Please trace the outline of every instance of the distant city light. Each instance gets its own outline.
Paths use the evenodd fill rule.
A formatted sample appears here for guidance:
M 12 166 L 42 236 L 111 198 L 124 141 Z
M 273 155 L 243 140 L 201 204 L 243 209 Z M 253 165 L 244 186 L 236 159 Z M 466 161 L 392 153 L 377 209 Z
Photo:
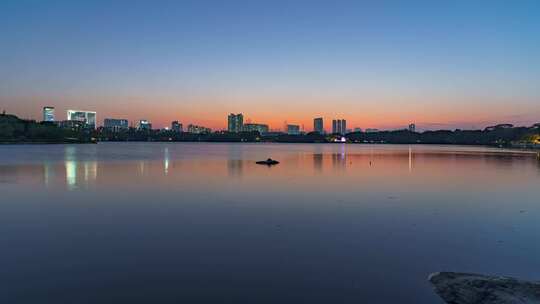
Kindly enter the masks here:
M 74 121 L 78 122 L 83 123 L 87 126 L 94 128 L 96 127 L 96 117 L 97 115 L 95 111 L 70 110 L 67 110 L 67 120 L 70 121 Z

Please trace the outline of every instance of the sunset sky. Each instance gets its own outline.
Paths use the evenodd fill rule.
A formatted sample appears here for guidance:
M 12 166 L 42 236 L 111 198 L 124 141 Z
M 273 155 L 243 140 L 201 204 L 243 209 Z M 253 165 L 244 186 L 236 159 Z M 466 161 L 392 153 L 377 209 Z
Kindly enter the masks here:
M 56 106 L 58 119 L 64 119 L 66 109 L 96 110 L 100 125 L 106 117 L 151 120 L 155 127 L 169 126 L 172 120 L 203 125 L 216 129 L 226 128 L 227 113 L 243 113 L 246 120 L 269 124 L 272 129 L 282 128 L 285 121 L 302 125 L 311 131 L 314 117 L 324 116 L 326 129 L 330 129 L 331 118 L 346 118 L 350 127 L 393 129 L 415 122 L 420 129 L 480 128 L 490 124 L 508 122 L 526 126 L 540 121 L 540 1 L 316 1 L 46 1 L 2 0 L 0 6 L 0 108 L 25 118 L 40 119 L 42 106 Z

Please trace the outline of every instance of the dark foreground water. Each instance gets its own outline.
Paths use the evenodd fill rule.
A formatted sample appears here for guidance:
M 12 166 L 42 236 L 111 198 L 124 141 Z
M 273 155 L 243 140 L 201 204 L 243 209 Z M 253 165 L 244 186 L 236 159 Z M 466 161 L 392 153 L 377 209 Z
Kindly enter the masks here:
M 112 143 L 92 145 L 0 146 L 0 303 L 376 303 L 441 303 L 426 279 L 429 273 L 439 271 L 473 272 L 506 275 L 535 280 L 540 279 L 540 163 L 534 156 L 473 147 L 264 144 L 210 144 Z M 253 163 L 269 156 L 282 162 L 273 168 Z

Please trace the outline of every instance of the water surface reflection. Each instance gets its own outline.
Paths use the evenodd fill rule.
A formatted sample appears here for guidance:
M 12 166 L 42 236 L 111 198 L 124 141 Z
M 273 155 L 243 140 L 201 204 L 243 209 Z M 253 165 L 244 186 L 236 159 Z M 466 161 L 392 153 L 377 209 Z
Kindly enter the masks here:
M 540 182 L 540 163 L 534 155 L 476 147 L 267 144 L 203 144 L 122 143 L 90 145 L 42 146 L 37 154 L 34 146 L 0 146 L 1 236 L 0 268 L 7 279 L 0 288 L 0 303 L 96 303 L 100 302 L 159 303 L 229 302 L 234 303 L 357 303 L 367 298 L 372 303 L 440 303 L 425 279 L 428 273 L 441 270 L 502 274 L 537 280 L 540 267 L 540 243 L 532 241 L 540 237 L 538 186 Z M 271 167 L 255 165 L 255 161 L 269 157 L 279 160 L 281 164 Z

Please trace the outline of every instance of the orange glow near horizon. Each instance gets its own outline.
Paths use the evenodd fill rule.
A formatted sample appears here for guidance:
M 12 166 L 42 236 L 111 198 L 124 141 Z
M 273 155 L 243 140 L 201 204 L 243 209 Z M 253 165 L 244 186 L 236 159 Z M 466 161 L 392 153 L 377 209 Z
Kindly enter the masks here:
M 513 123 L 517 125 L 530 125 L 537 122 L 534 117 L 540 117 L 540 110 L 530 108 L 526 104 L 514 103 L 511 110 L 516 113 L 528 113 L 528 115 L 508 115 L 508 104 L 503 101 L 493 103 L 487 108 L 484 102 L 466 102 L 440 98 L 430 98 L 438 103 L 414 102 L 403 98 L 399 99 L 370 97 L 357 98 L 358 102 L 351 98 L 291 98 L 269 97 L 213 98 L 208 98 L 96 97 L 91 98 L 51 97 L 21 98 L 16 107 L 7 107 L 6 111 L 24 118 L 40 120 L 42 106 L 47 105 L 56 106 L 56 119 L 63 119 L 68 108 L 97 111 L 98 126 L 102 124 L 104 118 L 124 118 L 135 124 L 140 119 L 150 120 L 156 129 L 170 126 L 171 121 L 178 120 L 186 127 L 190 124 L 202 125 L 217 130 L 227 129 L 227 114 L 232 113 L 244 113 L 244 122 L 268 124 L 271 130 L 283 130 L 285 123 L 303 125 L 305 131 L 313 130 L 313 118 L 323 117 L 325 129 L 330 132 L 332 119 L 347 119 L 347 128 L 367 128 L 390 129 L 404 128 L 411 123 L 415 123 L 419 129 L 427 129 L 482 128 L 488 125 L 500 123 Z M 376 100 L 371 102 L 363 100 Z

